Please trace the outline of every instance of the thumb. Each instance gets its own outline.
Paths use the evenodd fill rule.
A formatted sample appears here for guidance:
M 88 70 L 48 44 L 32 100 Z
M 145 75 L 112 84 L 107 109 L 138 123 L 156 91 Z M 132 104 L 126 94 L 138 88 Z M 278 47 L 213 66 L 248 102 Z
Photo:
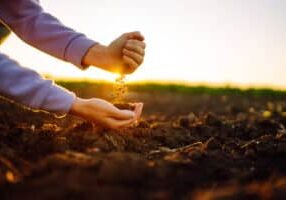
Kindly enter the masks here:
M 135 107 L 134 113 L 135 111 L 136 120 L 139 120 L 140 117 L 142 112 L 143 107 L 143 103 L 134 103 Z
M 134 123 L 135 121 L 135 119 L 134 118 L 125 120 L 118 120 L 113 118 L 109 118 L 107 119 L 108 125 L 109 127 L 113 129 L 117 129 L 127 127 Z
M 127 39 L 132 39 L 142 41 L 144 41 L 145 38 L 144 37 L 139 31 L 137 31 L 133 32 L 127 33 Z

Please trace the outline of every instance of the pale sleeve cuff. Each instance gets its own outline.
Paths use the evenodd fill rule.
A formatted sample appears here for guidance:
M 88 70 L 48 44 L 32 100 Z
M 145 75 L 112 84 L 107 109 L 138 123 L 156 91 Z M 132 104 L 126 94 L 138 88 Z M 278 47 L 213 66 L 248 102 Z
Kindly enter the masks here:
M 52 84 L 51 83 L 49 90 L 48 90 L 42 105 L 41 106 L 43 109 L 48 110 L 51 112 L 54 112 L 57 116 L 61 117 L 66 115 L 69 112 L 76 97 L 76 95 L 72 92 L 71 92 L 64 88 L 58 85 Z
M 83 35 L 80 35 L 71 41 L 68 45 L 65 51 L 65 57 L 64 55 L 65 60 L 75 65 L 81 69 L 83 70 L 88 68 L 89 66 L 84 65 L 82 64 L 82 60 L 85 55 L 90 48 L 98 43 L 90 39 L 89 39 Z

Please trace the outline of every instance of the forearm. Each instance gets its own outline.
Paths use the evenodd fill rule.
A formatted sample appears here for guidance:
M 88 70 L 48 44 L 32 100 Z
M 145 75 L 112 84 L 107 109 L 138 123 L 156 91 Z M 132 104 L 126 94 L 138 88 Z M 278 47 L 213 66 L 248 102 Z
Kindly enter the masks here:
M 92 66 L 97 66 L 97 67 L 108 71 L 112 71 L 110 66 L 109 64 L 110 60 L 112 60 L 110 53 L 109 54 L 108 49 L 106 46 L 98 44 L 92 46 L 89 50 L 85 55 L 82 60 L 82 64 L 85 66 L 94 65 Z
M 63 25 L 61 22 L 51 15 L 43 10 L 37 1 L 33 0 L 1 0 L 0 15 L 1 20 L 7 25 L 22 39 L 29 44 L 55 57 L 72 63 L 81 68 L 86 68 L 82 63 L 82 58 L 90 47 L 97 43 L 89 39 L 86 36 L 71 29 Z
M 68 113 L 75 99 L 75 95 L 72 93 L 54 84 L 52 81 L 43 79 L 40 75 L 33 71 L 29 69 L 21 67 L 14 61 L 10 59 L 6 56 L 0 53 L 0 94 L 19 103 L 24 105 L 33 109 L 50 111 L 55 113 L 62 114 Z

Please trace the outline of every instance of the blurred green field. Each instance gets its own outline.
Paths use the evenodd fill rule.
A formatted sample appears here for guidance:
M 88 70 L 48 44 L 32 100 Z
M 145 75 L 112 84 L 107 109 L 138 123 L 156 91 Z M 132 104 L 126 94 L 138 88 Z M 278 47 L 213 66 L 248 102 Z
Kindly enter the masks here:
M 237 95 L 250 96 L 281 97 L 286 97 L 286 90 L 277 90 L 269 88 L 242 88 L 227 86 L 219 86 L 221 87 L 202 85 L 186 85 L 170 83 L 163 83 L 147 82 L 145 83 L 128 83 L 128 90 L 134 92 L 167 92 L 187 94 L 197 94 L 220 95 Z M 73 81 L 67 81 L 59 80 L 55 82 L 66 88 L 76 92 L 80 94 L 94 91 L 94 93 L 106 93 L 111 92 L 113 86 L 112 82 Z

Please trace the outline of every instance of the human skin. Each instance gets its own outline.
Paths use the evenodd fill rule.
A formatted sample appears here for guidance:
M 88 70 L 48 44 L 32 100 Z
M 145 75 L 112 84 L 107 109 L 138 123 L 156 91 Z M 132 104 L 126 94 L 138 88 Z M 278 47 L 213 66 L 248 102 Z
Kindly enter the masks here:
M 129 32 L 131 33 L 126 33 L 122 35 L 116 39 L 107 46 L 101 45 L 102 44 L 97 44 L 91 47 L 83 58 L 82 63 L 84 65 L 90 65 L 95 66 L 108 71 L 113 72 L 127 74 L 133 73 L 142 63 L 144 59 L 145 51 L 146 46 L 144 42 L 144 38 L 140 32 Z
M 142 64 L 145 53 L 145 47 L 144 38 L 140 32 L 132 32 L 130 33 L 126 33 L 122 35 L 107 46 L 96 44 L 90 48 L 82 60 L 82 64 L 88 66 L 92 65 L 108 71 L 124 74 L 128 74 L 132 73 Z M 120 110 L 110 103 L 104 100 L 95 98 L 91 99 L 83 99 L 77 97 L 72 105 L 70 112 L 72 114 L 95 122 L 109 128 L 115 129 L 127 127 L 135 123 L 139 118 L 141 114 L 143 106 L 143 103 L 134 103 L 135 111 L 125 110 Z
M 113 129 L 117 129 L 127 127 L 135 123 L 140 117 L 143 107 L 143 103 L 134 103 L 133 106 L 135 107 L 134 111 L 126 110 L 120 110 L 110 103 L 102 99 L 95 98 L 89 99 L 83 99 L 77 97 L 74 102 L 71 109 L 70 113 L 81 117 L 88 120 L 96 122 L 102 126 L 107 127 Z
M 106 46 L 99 44 L 91 39 L 87 38 L 84 34 L 77 32 L 61 23 L 58 19 L 45 11 L 41 6 L 38 0 L 1 0 L 0 13 L 1 24 L 3 23 L 20 38 L 25 42 L 41 51 L 65 61 L 70 62 L 81 69 L 85 69 L 89 66 L 95 66 L 111 72 L 116 72 L 125 74 L 134 72 L 143 61 L 145 44 L 143 43 L 144 37 L 138 32 L 127 33 L 114 40 L 110 45 Z M 22 67 L 15 61 L 4 54 L 0 53 L 0 70 L 1 74 L 0 81 L 0 93 L 4 96 L 31 108 L 37 110 L 44 110 L 62 115 L 68 112 L 106 126 L 111 128 L 124 127 L 131 123 L 135 122 L 138 116 L 141 104 L 136 104 L 136 108 L 134 112 L 115 109 L 113 105 L 103 100 L 95 99 L 85 99 L 77 98 L 75 94 L 58 86 L 51 81 L 44 79 L 34 71 Z M 126 112 L 129 113 L 126 117 Z

